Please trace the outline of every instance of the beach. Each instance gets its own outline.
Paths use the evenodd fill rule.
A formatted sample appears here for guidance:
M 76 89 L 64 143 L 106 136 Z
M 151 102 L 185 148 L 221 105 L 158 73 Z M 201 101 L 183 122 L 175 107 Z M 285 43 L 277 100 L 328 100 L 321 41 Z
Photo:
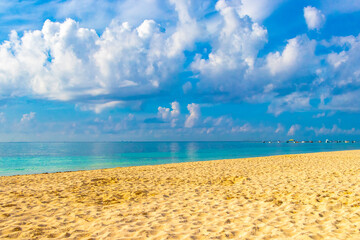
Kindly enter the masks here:
M 129 167 L 98 170 L 0 177 L 0 238 L 37 239 L 59 238 L 78 239 L 360 239 L 360 150 L 302 154 L 170 164 L 151 166 Z

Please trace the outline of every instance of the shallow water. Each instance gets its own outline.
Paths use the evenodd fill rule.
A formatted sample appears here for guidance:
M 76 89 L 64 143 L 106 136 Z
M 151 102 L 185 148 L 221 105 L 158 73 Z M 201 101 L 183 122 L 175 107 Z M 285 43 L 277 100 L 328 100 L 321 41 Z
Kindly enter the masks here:
M 66 143 L 0 143 L 0 176 L 18 175 L 51 172 L 65 171 L 86 170 L 130 166 L 153 165 L 169 163 L 175 163 L 195 161 L 266 156 L 288 154 L 318 152 L 360 149 L 360 143 L 308 143 L 300 144 L 288 143 L 272 144 L 256 142 L 103 142 L 83 143 L 68 142 Z

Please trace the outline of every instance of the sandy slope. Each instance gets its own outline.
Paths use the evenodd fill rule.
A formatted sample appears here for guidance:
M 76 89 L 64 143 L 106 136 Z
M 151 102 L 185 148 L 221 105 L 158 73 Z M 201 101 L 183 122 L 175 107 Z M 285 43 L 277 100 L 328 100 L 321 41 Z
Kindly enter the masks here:
M 0 238 L 38 239 L 43 238 L 98 239 L 278 239 L 360 239 L 360 151 L 345 151 L 341 152 L 278 156 L 270 157 L 150 166 L 36 175 L 0 177 Z

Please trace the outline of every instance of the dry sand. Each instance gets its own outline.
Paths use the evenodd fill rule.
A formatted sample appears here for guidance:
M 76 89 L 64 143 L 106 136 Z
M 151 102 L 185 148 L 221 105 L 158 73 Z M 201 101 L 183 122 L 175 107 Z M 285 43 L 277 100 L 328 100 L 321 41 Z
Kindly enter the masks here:
M 344 151 L 340 152 L 306 154 L 175 164 L 60 173 L 5 177 L 0 177 L 0 238 L 40 239 L 46 238 L 96 239 L 273 239 L 360 239 L 360 151 Z

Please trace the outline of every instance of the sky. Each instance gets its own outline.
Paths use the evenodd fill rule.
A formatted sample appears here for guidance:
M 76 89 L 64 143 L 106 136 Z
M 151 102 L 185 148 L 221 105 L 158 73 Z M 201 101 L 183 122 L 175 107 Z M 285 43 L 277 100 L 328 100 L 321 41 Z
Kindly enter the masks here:
M 29 0 L 0 0 L 0 141 L 230 141 L 285 140 L 292 138 L 303 140 L 323 140 L 327 139 L 360 140 L 360 0 L 220 0 L 216 1 L 174 0 L 57 0 L 51 1 Z

